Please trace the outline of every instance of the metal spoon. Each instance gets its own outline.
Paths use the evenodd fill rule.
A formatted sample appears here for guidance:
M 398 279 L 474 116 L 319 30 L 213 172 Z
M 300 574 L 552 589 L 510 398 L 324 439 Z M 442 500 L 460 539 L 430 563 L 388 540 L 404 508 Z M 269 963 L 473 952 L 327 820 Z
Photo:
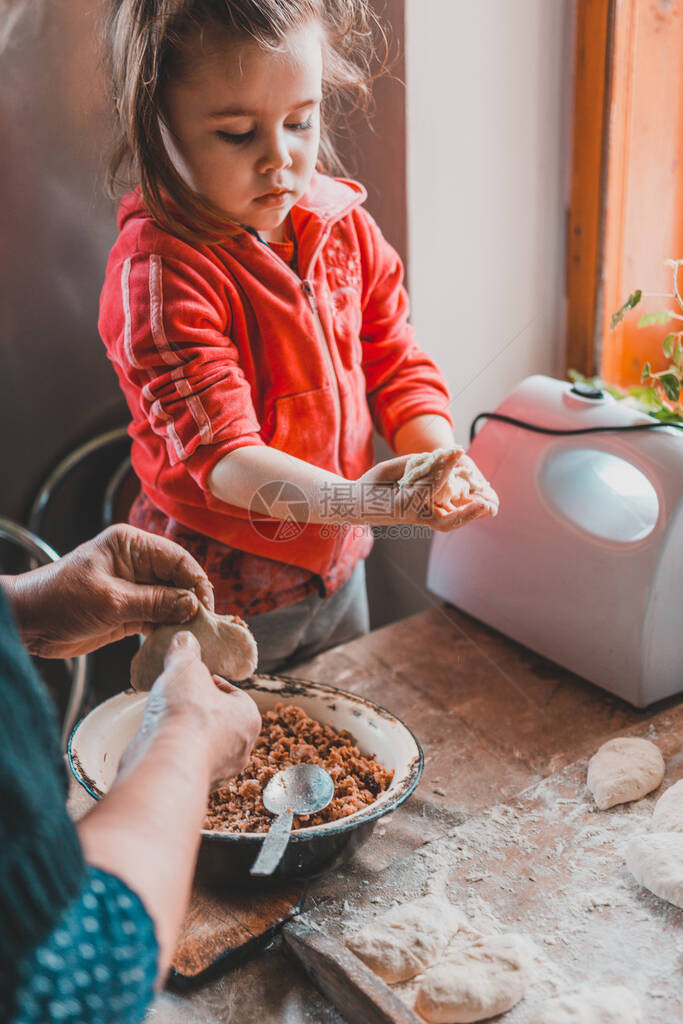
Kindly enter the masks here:
M 265 808 L 271 813 L 277 815 L 266 835 L 257 857 L 250 871 L 251 875 L 266 876 L 272 874 L 282 858 L 289 840 L 294 814 L 303 815 L 315 813 L 327 806 L 334 794 L 334 784 L 329 774 L 324 768 L 309 764 L 298 764 L 277 772 L 264 789 L 262 797 Z

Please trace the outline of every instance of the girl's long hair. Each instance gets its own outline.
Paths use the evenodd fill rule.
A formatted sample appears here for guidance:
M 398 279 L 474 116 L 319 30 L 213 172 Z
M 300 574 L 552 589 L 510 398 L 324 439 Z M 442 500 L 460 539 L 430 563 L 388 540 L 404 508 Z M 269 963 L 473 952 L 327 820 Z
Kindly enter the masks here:
M 190 188 L 176 170 L 168 154 L 162 134 L 164 88 L 168 81 L 185 72 L 189 55 L 200 36 L 223 29 L 238 40 L 251 40 L 268 49 L 280 49 L 288 32 L 314 20 L 322 26 L 323 50 L 323 99 L 321 111 L 320 167 L 328 172 L 340 169 L 330 128 L 342 108 L 368 107 L 371 83 L 386 66 L 387 39 L 366 0 L 109 0 L 105 26 L 105 54 L 111 81 L 112 99 L 116 109 L 114 137 L 106 181 L 111 195 L 115 195 L 121 185 L 139 184 L 146 207 L 160 226 L 194 243 L 217 241 L 235 228 L 214 205 Z M 375 61 L 377 34 L 385 44 L 383 62 Z

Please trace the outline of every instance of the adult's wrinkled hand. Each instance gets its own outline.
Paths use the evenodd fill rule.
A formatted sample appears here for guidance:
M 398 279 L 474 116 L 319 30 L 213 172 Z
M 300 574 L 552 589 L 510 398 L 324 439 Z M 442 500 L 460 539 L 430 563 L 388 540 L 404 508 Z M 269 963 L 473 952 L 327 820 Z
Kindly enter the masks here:
M 213 611 L 213 589 L 202 567 L 182 548 L 170 540 L 121 524 L 111 527 L 54 563 L 18 576 L 4 578 L 3 582 L 12 602 L 24 642 L 31 653 L 46 657 L 71 657 L 86 653 L 129 635 L 146 632 L 159 623 L 181 623 L 195 617 L 200 602 Z
M 199 643 L 191 632 L 184 630 L 172 636 L 164 661 L 164 669 L 151 689 L 139 732 L 123 756 L 121 769 L 124 774 L 136 763 L 161 725 L 174 721 L 183 729 L 196 730 L 207 756 L 211 786 L 215 786 L 236 775 L 245 767 L 261 727 L 261 717 L 255 702 L 248 694 L 220 676 L 212 675 L 203 662 Z

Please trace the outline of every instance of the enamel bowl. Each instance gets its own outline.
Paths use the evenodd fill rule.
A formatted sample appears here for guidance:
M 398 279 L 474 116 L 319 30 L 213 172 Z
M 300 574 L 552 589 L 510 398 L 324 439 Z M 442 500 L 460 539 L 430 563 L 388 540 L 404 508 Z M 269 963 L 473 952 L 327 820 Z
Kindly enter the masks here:
M 281 862 L 271 878 L 277 881 L 314 876 L 330 869 L 348 858 L 370 835 L 378 819 L 395 809 L 408 798 L 418 784 L 423 768 L 423 755 L 416 738 L 402 721 L 385 709 L 361 696 L 319 683 L 279 676 L 256 676 L 240 685 L 253 697 L 261 711 L 269 710 L 279 702 L 298 705 L 311 717 L 338 730 L 348 730 L 355 738 L 362 753 L 370 755 L 394 772 L 392 783 L 372 804 L 341 820 L 294 831 Z M 121 755 L 139 727 L 148 695 L 129 690 L 112 697 L 96 707 L 76 725 L 72 733 L 68 749 L 69 764 L 76 779 L 94 798 L 99 799 L 106 793 L 114 780 Z M 202 830 L 197 872 L 200 880 L 219 885 L 243 884 L 248 880 L 257 885 L 268 884 L 268 880 L 251 878 L 249 871 L 263 841 L 263 833 L 224 833 Z

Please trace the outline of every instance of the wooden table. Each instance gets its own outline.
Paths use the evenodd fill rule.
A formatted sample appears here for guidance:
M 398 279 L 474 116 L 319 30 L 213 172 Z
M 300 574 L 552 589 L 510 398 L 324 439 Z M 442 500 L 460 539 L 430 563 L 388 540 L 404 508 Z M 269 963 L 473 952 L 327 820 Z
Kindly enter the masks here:
M 495 804 L 511 804 L 522 791 L 592 753 L 609 737 L 658 721 L 681 702 L 676 698 L 640 712 L 450 607 L 438 606 L 373 632 L 296 667 L 295 674 L 364 694 L 399 715 L 420 739 L 425 755 L 424 779 L 410 801 L 379 824 L 371 838 L 347 867 L 312 884 L 308 901 L 319 923 L 325 921 L 326 907 L 342 907 L 345 895 L 362 889 L 372 893 L 390 869 L 429 841 L 436 842 Z M 277 943 L 254 960 L 192 995 L 161 994 L 150 1019 L 165 1024 L 258 1020 L 260 1024 L 324 1024 L 343 1020 L 280 950 Z

